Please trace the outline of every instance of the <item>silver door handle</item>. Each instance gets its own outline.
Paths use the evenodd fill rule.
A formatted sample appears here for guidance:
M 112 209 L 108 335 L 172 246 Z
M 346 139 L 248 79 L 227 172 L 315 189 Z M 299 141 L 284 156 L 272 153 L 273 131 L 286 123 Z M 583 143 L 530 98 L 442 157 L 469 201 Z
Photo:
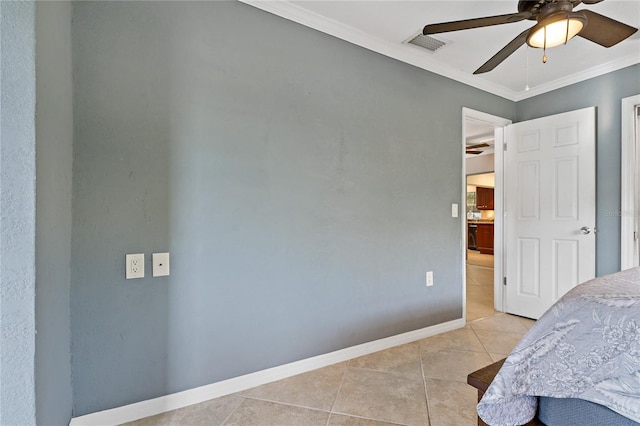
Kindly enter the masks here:
M 587 226 L 584 226 L 580 228 L 580 232 L 584 235 L 587 235 L 591 233 L 591 228 Z

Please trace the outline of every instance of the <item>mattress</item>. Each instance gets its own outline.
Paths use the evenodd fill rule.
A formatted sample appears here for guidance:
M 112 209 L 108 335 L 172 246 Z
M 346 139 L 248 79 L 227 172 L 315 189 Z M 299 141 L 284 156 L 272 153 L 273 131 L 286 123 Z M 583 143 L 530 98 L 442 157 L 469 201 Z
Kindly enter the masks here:
M 573 398 L 562 398 L 540 397 L 538 405 L 538 419 L 548 426 L 577 426 L 596 425 L 619 426 L 637 426 L 640 424 L 615 412 L 608 408 L 603 406 L 589 401 Z

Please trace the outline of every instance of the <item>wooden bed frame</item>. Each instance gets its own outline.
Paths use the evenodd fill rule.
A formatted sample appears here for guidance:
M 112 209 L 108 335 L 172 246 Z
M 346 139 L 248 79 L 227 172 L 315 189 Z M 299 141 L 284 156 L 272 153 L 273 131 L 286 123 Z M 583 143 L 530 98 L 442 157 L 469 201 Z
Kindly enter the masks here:
M 467 383 L 477 389 L 478 395 L 478 403 L 502 366 L 506 358 L 469 374 L 467 378 Z M 524 426 L 546 426 L 541 422 L 536 417 Z M 488 426 L 478 415 L 478 426 Z

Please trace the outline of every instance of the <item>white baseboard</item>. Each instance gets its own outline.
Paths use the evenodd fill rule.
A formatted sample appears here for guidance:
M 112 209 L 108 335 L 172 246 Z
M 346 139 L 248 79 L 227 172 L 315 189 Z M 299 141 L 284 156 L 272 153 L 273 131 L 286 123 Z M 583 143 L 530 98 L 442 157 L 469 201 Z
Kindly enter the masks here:
M 203 386 L 172 394 L 124 406 L 72 418 L 69 426 L 93 426 L 116 425 L 159 414 L 241 391 L 348 360 L 457 329 L 465 326 L 465 319 L 459 319 L 389 337 L 275 367 Z

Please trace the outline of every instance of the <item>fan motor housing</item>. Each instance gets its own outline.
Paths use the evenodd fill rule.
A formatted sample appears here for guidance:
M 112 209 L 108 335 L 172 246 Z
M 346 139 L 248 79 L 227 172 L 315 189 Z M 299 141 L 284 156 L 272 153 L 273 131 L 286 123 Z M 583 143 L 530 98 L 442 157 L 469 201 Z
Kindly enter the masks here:
M 559 1 L 553 0 L 520 0 L 518 3 L 518 12 L 521 13 L 525 12 L 532 13 L 528 20 L 539 20 L 538 13 L 545 15 L 559 11 L 570 11 L 581 1 L 571 1 L 563 0 Z

